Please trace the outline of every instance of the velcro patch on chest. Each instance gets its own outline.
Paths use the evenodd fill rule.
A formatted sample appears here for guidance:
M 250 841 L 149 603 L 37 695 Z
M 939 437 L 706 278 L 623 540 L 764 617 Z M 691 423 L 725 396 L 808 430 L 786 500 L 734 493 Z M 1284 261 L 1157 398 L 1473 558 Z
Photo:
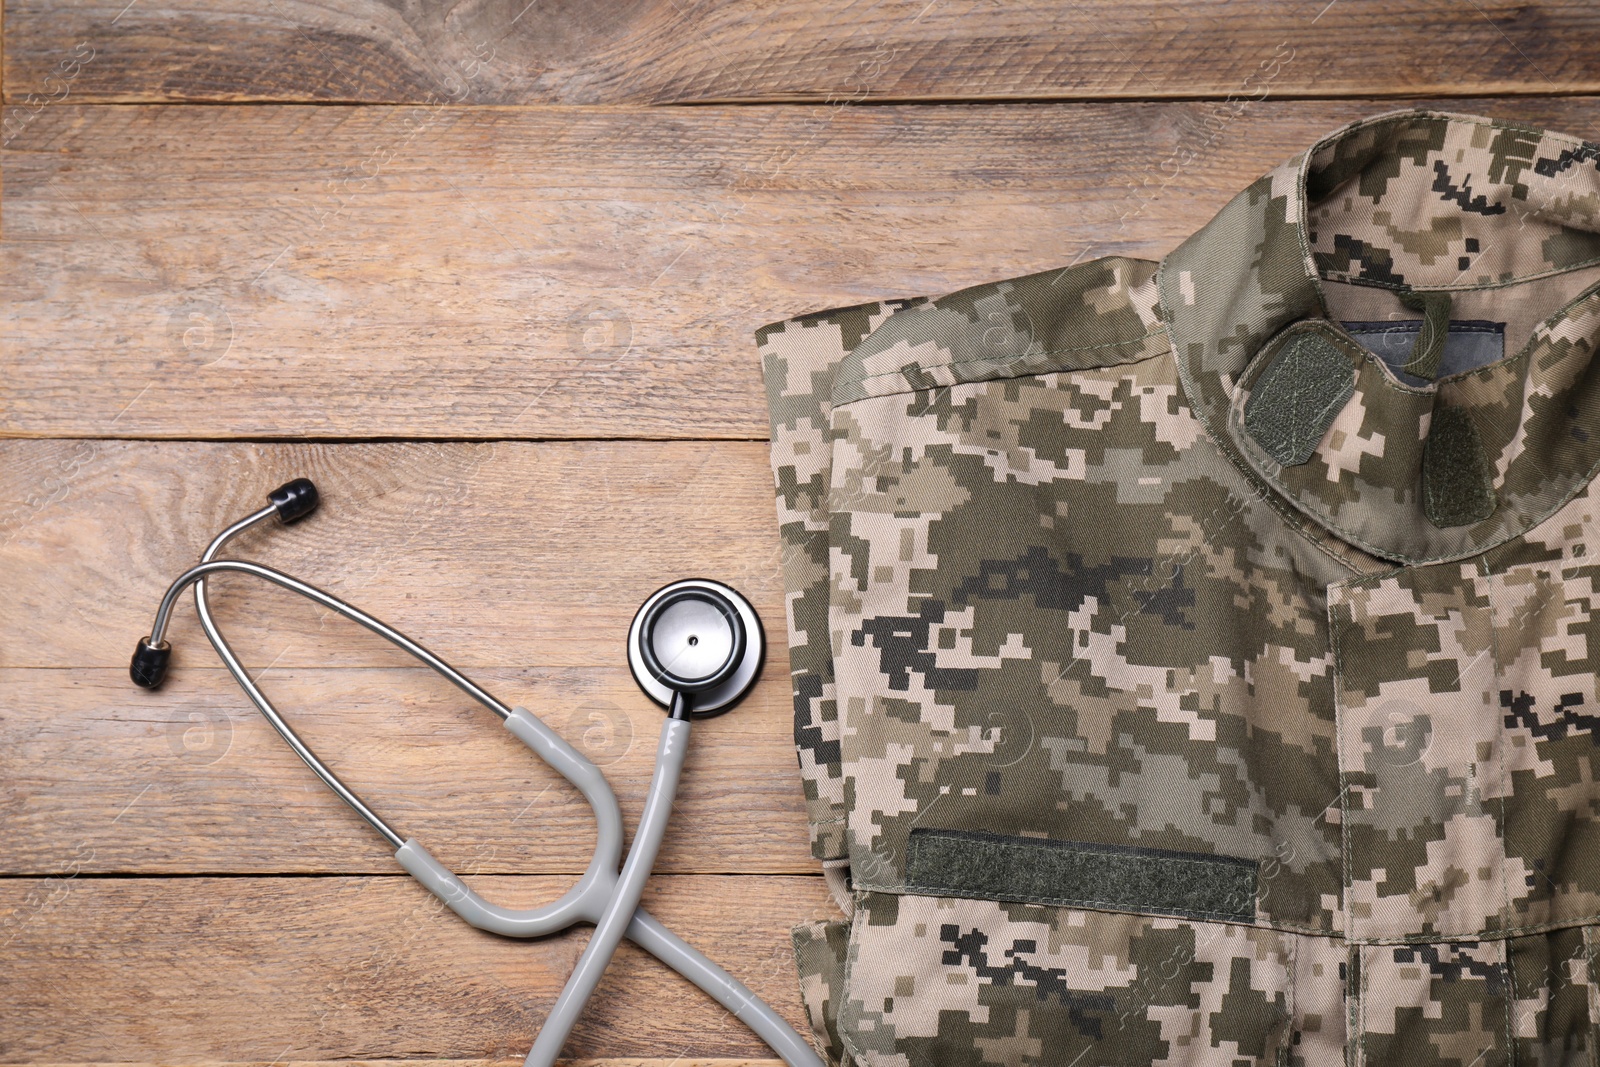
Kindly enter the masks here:
M 1267 454 L 1282 466 L 1295 466 L 1309 462 L 1325 432 L 1354 393 L 1355 375 L 1351 360 L 1328 338 L 1316 332 L 1305 332 L 1290 338 L 1258 377 L 1245 404 L 1244 427 Z
M 1000 835 L 979 831 L 915 828 L 909 835 L 905 884 L 908 892 L 1183 916 L 1198 919 L 1252 921 L 1256 913 L 1257 861 L 1237 857 L 1129 846 Z

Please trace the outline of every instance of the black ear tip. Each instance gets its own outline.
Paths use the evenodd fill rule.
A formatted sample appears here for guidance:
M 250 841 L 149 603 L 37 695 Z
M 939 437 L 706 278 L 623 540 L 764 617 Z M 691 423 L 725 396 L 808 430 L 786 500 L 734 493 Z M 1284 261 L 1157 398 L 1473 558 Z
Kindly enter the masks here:
M 164 680 L 171 658 L 171 647 L 166 641 L 158 645 L 151 645 L 148 638 L 144 638 L 139 641 L 130 664 L 130 677 L 135 684 L 143 688 L 152 689 L 158 688 Z
M 315 511 L 320 501 L 318 490 L 311 480 L 304 478 L 297 478 L 268 493 L 269 501 L 277 510 L 280 521 L 286 524 L 296 522 Z

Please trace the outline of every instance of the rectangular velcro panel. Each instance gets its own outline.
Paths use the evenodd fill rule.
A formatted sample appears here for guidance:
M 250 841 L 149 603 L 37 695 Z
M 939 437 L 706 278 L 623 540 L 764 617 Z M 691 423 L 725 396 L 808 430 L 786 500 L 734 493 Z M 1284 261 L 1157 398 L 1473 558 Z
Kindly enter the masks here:
M 1161 849 L 997 835 L 984 832 L 917 828 L 910 833 L 905 886 L 909 892 L 1250 922 L 1254 919 L 1258 861 L 1235 857 Z

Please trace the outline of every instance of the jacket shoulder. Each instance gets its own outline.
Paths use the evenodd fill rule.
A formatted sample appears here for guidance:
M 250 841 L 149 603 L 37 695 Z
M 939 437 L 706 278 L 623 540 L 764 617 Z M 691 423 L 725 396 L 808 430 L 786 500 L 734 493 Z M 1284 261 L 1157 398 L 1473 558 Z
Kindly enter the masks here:
M 1157 309 L 1156 262 L 1120 257 L 1106 257 L 1072 266 L 975 286 L 893 312 L 852 347 L 839 364 L 833 386 L 832 402 L 835 406 L 866 398 L 970 382 L 1125 364 L 1166 352 L 1165 330 Z

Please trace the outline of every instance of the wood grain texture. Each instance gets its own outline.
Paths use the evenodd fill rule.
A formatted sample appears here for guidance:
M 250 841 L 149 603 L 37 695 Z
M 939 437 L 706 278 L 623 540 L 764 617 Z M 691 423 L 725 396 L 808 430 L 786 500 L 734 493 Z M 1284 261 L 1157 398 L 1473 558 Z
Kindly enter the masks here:
M 208 658 L 187 606 L 180 610 L 181 660 L 160 694 L 138 691 L 125 680 L 126 640 L 145 630 L 158 591 L 218 526 L 258 505 L 262 489 L 303 471 L 323 485 L 326 504 L 311 520 L 240 548 L 327 582 L 422 637 L 508 701 L 528 703 L 605 768 L 631 827 L 637 821 L 661 714 L 639 697 L 618 655 L 634 602 L 690 560 L 750 568 L 735 583 L 757 599 L 777 640 L 761 684 L 737 711 L 700 725 L 648 906 L 798 1022 L 786 927 L 830 912 L 825 891 L 810 862 L 792 754 L 772 511 L 764 444 L 700 442 L 296 445 L 11 441 L 0 448 L 0 569 L 15 594 L 0 610 L 0 644 L 29 664 L 0 668 L 0 822 L 6 829 L 0 896 L 0 1062 L 234 1062 L 369 1058 L 509 1059 L 522 1054 L 584 942 L 581 933 L 523 945 L 471 931 L 395 870 L 381 842 L 302 768 Z M 239 584 L 218 590 L 218 619 L 302 732 L 401 832 L 418 837 L 489 897 L 515 905 L 555 898 L 587 860 L 593 824 L 586 804 L 476 707 L 444 683 L 342 621 Z M 761 1057 L 763 1046 L 689 985 L 625 948 L 568 1049 L 576 1059 Z M 429 633 L 450 604 L 454 634 Z M 68 667 L 86 651 L 107 666 Z M 673 875 L 692 870 L 742 873 L 725 877 Z M 268 872 L 311 872 L 331 877 L 269 877 Z M 550 641 L 529 640 L 536 617 Z
M 320 512 L 289 530 L 272 525 L 237 542 L 237 553 L 317 582 L 415 636 L 507 703 L 528 705 L 606 769 L 632 827 L 648 785 L 662 713 L 639 694 L 625 666 L 623 640 L 637 603 L 666 580 L 709 573 L 750 595 L 766 622 L 770 650 L 761 683 L 733 713 L 700 724 L 661 871 L 812 871 L 793 751 L 777 532 L 764 443 L 509 443 L 297 445 L 13 441 L 0 443 L 0 567 L 9 587 L 0 609 L 0 823 L 7 828 L 0 873 L 52 873 L 82 845 L 92 872 L 389 872 L 395 868 L 383 842 L 300 765 L 219 667 L 185 596 L 173 616 L 174 672 L 158 694 L 130 684 L 125 663 L 169 581 L 193 562 L 214 532 L 263 503 L 265 491 L 299 473 L 313 476 L 325 496 Z M 469 698 L 365 630 L 245 576 L 220 576 L 213 598 L 219 623 L 252 673 L 309 741 L 391 823 L 463 869 L 521 873 L 580 872 L 587 863 L 594 829 L 587 805 Z
M 1264 81 L 1275 95 L 1502 94 L 1600 90 L 1600 61 L 1591 45 L 1600 31 L 1600 12 L 1582 0 L 1404 0 L 1384 5 L 1341 0 L 1247 0 L 1226 4 L 1177 5 L 1151 0 L 1014 3 L 892 1 L 863 6 L 841 2 L 681 4 L 672 0 L 425 1 L 187 0 L 126 4 L 126 0 L 11 0 L 6 39 L 9 102 L 61 95 L 97 101 L 296 101 L 534 103 L 603 103 L 1212 96 L 1260 92 Z M 70 57 L 83 48 L 92 58 L 73 75 Z
M 389 878 L 107 879 L 80 877 L 0 880 L 0 939 L 7 965 L 0 968 L 0 1061 L 282 1062 L 286 1060 L 503 1059 L 523 1056 L 587 937 L 579 931 L 535 941 L 506 940 L 471 929 L 405 876 Z M 795 1025 L 803 1025 L 788 941 L 790 924 L 833 914 L 820 878 L 657 876 L 646 890 L 645 906 L 678 934 L 727 966 Z M 625 943 L 566 1047 L 574 1059 L 619 1057 L 756 1058 L 771 1054 L 737 1021 L 668 969 Z M 550 878 L 483 877 L 468 879 L 479 892 L 512 901 L 541 899 L 559 887 Z
M 258 560 L 316 583 L 424 641 L 460 669 L 620 667 L 627 626 L 646 595 L 672 579 L 710 574 L 744 592 L 767 622 L 770 677 L 783 678 L 785 659 L 780 549 L 767 448 L 765 442 L 472 442 L 290 445 L 204 442 L 0 441 L 0 570 L 8 587 L 0 602 L 0 667 L 125 667 L 170 581 L 194 563 L 215 532 L 264 505 L 267 491 L 297 475 L 311 476 L 324 493 L 320 511 L 290 529 L 270 524 L 236 541 L 227 554 Z M 223 575 L 212 598 L 219 622 L 246 663 L 258 669 L 413 665 L 409 657 L 363 629 L 247 576 Z M 174 693 L 190 668 L 215 663 L 186 595 L 173 614 Z
M 222 1061 L 230 1067 L 446 1067 L 513 1067 L 524 1062 L 524 1056 L 519 1056 L 498 1059 L 462 1058 L 443 1060 L 414 1058 L 401 1060 L 368 1059 L 310 1060 L 285 1059 L 272 1061 Z M 776 1059 L 739 1058 L 626 1056 L 601 1059 L 562 1058 L 561 1062 L 569 1067 L 722 1067 L 776 1067 L 784 1061 Z M 68 1062 L 32 1061 L 28 1067 L 90 1067 L 85 1062 Z M 161 1063 L 133 1063 L 118 1061 L 118 1067 L 168 1067 Z M 15 1067 L 1 1061 L 0 1067 Z
M 294 107 L 49 107 L 5 151 L 8 253 L 0 262 L 8 388 L 0 406 L 0 434 L 71 437 L 764 437 L 767 419 L 751 331 L 790 314 L 887 296 L 934 293 L 1108 254 L 1161 256 L 1254 178 L 1344 122 L 1390 108 L 1389 101 L 1261 102 L 1237 112 L 1202 103 L 921 108 L 429 109 Z M 1457 106 L 1591 134 L 1594 98 L 1459 102 Z
M 462 1058 L 445 1060 L 425 1059 L 384 1060 L 378 1059 L 304 1060 L 286 1059 L 271 1061 L 225 1061 L 229 1067 L 446 1067 L 513 1067 L 524 1062 L 524 1056 L 519 1056 L 498 1059 Z M 561 1062 L 569 1067 L 654 1067 L 775 1067 L 783 1061 L 776 1059 L 690 1057 L 635 1057 L 596 1059 L 563 1058 Z M 90 1067 L 85 1062 L 64 1062 L 32 1061 L 28 1067 Z M 119 1067 L 168 1067 L 158 1063 L 132 1063 L 119 1060 Z M 1 1062 L 0 1067 L 15 1067 Z
M 50 876 L 70 867 L 89 873 L 397 873 L 390 847 L 301 763 L 220 669 L 184 669 L 156 694 L 133 687 L 124 670 L 0 670 L 0 823 L 6 828 L 0 875 Z M 578 875 L 594 849 L 594 819 L 583 797 L 500 726 L 498 720 L 424 668 L 272 669 L 258 680 L 303 738 L 397 833 L 415 839 L 458 872 Z M 727 715 L 698 724 L 657 872 L 813 874 L 794 748 L 785 664 L 779 659 L 749 698 Z M 663 713 L 639 693 L 624 665 L 606 669 L 472 672 L 474 680 L 502 699 L 529 707 L 605 771 L 632 832 L 648 791 Z M 194 660 L 210 652 L 203 639 L 182 644 Z

